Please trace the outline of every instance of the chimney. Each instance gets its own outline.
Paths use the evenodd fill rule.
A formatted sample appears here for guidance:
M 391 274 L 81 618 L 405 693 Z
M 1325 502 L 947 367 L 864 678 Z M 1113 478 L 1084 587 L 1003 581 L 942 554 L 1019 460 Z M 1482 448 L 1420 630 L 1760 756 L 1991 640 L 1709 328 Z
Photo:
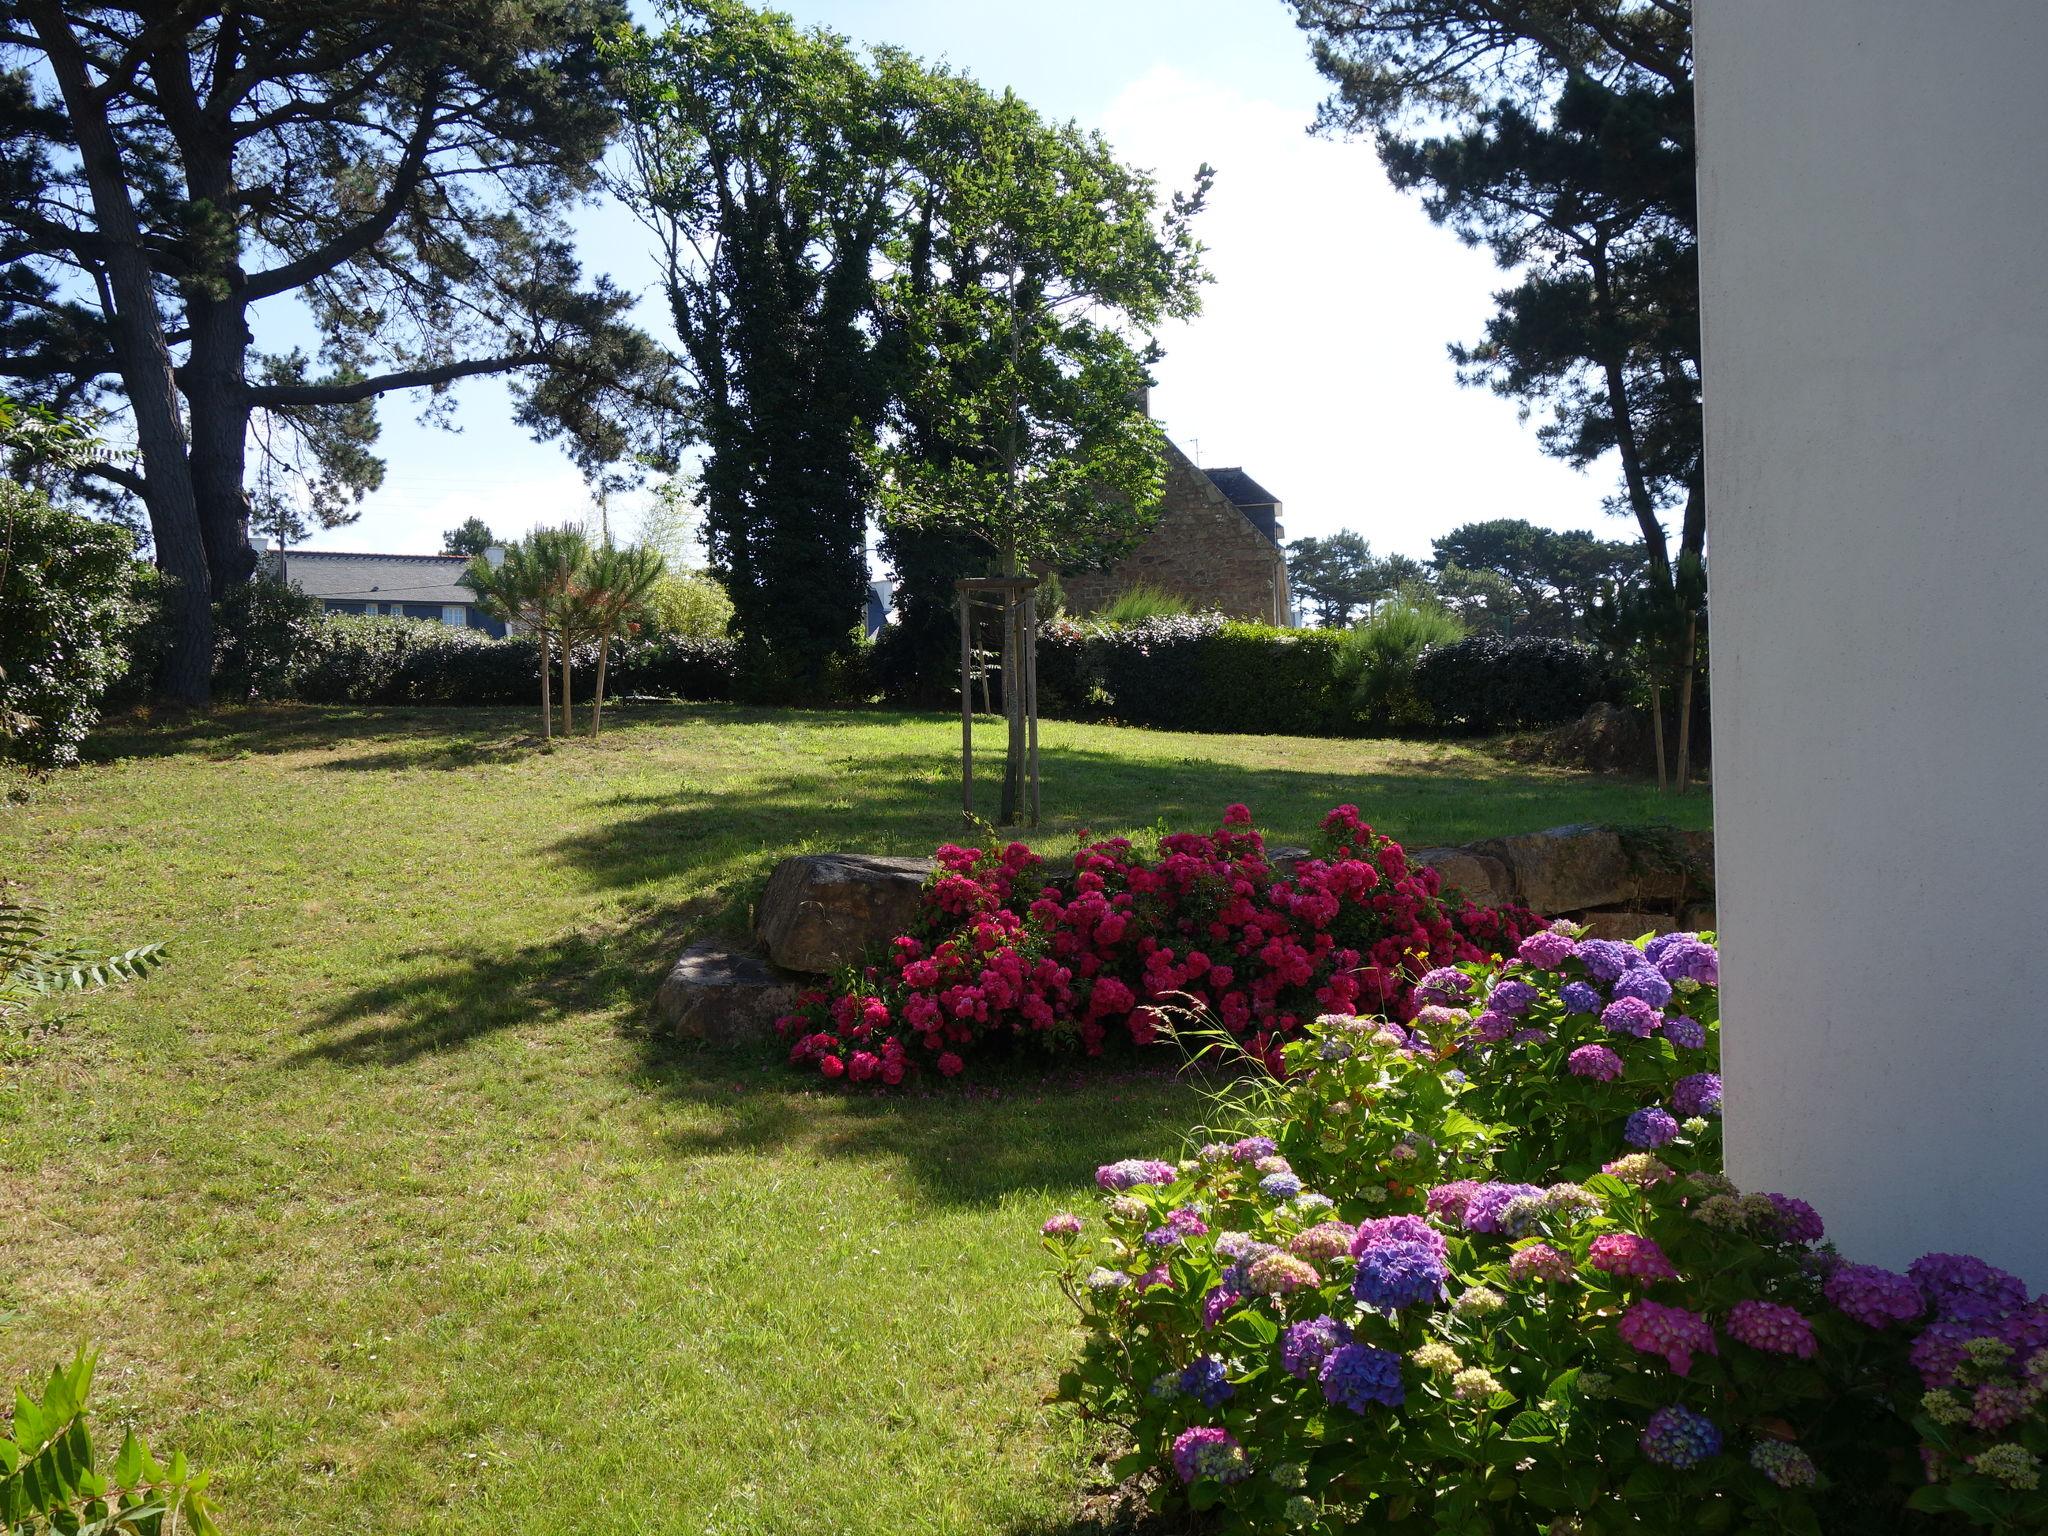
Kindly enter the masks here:
M 506 555 L 505 547 L 500 544 L 490 544 L 483 552 L 483 556 L 489 566 L 494 570 L 502 568 Z
M 1150 382 L 1148 381 L 1132 391 L 1132 402 L 1149 420 L 1151 416 L 1150 407 Z

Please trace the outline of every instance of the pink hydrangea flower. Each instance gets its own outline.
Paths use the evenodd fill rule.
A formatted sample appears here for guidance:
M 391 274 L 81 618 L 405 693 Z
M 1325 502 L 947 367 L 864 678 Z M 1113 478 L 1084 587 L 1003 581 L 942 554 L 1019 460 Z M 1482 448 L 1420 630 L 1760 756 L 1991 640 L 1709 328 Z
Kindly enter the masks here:
M 1652 1239 L 1631 1232 L 1601 1234 L 1593 1240 L 1588 1257 L 1591 1266 L 1616 1276 L 1649 1282 L 1677 1279 L 1677 1272 L 1660 1246 Z
M 1695 1353 L 1719 1354 L 1717 1341 L 1711 1325 L 1698 1313 L 1641 1299 L 1632 1305 L 1619 1321 L 1616 1329 L 1623 1341 L 1641 1353 L 1661 1355 L 1677 1375 L 1689 1375 Z
M 1724 1325 L 1729 1337 L 1756 1349 L 1807 1359 L 1812 1358 L 1818 1349 L 1810 1321 L 1794 1308 L 1751 1298 L 1737 1303 L 1730 1309 Z
M 1570 1257 L 1547 1243 L 1538 1242 L 1515 1252 L 1509 1260 L 1509 1271 L 1512 1278 L 1518 1281 L 1564 1282 L 1570 1280 L 1577 1271 Z

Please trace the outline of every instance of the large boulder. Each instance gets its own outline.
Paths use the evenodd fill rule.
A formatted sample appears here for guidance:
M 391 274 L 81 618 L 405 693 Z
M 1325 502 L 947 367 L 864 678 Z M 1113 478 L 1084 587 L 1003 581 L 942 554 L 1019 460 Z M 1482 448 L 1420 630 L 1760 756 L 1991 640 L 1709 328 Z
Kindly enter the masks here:
M 715 939 L 694 943 L 682 952 L 659 987 L 655 1006 L 657 1015 L 680 1035 L 724 1046 L 770 1037 L 777 1018 L 792 1011 L 803 983 L 772 968 L 758 956 Z
M 1508 866 L 1500 858 L 1461 847 L 1440 847 L 1407 851 L 1410 866 L 1430 867 L 1438 870 L 1445 888 L 1458 892 L 1471 902 L 1483 906 L 1498 906 L 1515 898 Z
M 1633 900 L 1638 879 L 1617 832 L 1595 826 L 1568 826 L 1525 835 L 1494 839 L 1469 846 L 1466 852 L 1500 860 L 1511 876 L 1515 898 L 1541 914 L 1556 915 Z
M 1606 910 L 1582 913 L 1574 920 L 1585 927 L 1585 938 L 1630 942 L 1647 933 L 1662 934 L 1679 931 L 1670 913 L 1641 910 Z
M 868 950 L 906 931 L 918 915 L 922 885 L 935 867 L 931 859 L 850 854 L 820 854 L 785 858 L 773 872 L 757 908 L 756 933 L 764 952 L 775 964 L 794 971 L 826 975 L 859 961 Z

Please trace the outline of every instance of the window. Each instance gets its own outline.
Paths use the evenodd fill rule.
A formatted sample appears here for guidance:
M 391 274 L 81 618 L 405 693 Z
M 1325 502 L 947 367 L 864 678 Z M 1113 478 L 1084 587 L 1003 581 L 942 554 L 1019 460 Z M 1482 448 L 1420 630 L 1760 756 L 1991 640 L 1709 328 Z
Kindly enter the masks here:
M 456 604 L 448 604 L 441 607 L 441 623 L 451 627 L 466 627 L 466 609 L 464 605 Z

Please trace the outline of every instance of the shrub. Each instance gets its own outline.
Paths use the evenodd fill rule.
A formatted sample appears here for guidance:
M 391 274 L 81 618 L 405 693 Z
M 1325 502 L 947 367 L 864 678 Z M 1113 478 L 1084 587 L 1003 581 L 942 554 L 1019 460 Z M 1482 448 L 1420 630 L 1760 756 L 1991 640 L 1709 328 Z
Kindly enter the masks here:
M 1338 682 L 1335 660 L 1341 642 L 1335 632 L 1281 629 L 1205 615 L 1161 618 L 1121 627 L 1059 626 L 1059 638 L 1040 650 L 1041 690 L 1050 672 L 1062 698 L 1077 678 L 1083 702 L 1124 723 L 1171 730 L 1299 734 L 1343 734 L 1352 727 L 1349 705 Z M 1048 668 L 1046 651 L 1079 650 L 1074 658 L 1056 657 Z
M 808 992 L 778 1026 L 793 1039 L 791 1061 L 827 1077 L 894 1084 L 926 1061 L 948 1077 L 963 1069 L 965 1055 L 995 1043 L 1028 1040 L 1097 1056 L 1113 1045 L 1141 1046 L 1170 1031 L 1170 1014 L 1193 1006 L 1211 1011 L 1243 1049 L 1277 1070 L 1283 1044 L 1318 1013 L 1363 1005 L 1408 1018 L 1415 1008 L 1410 980 L 1418 967 L 1480 958 L 1488 945 L 1512 941 L 1539 922 L 1523 909 L 1486 909 L 1445 899 L 1436 870 L 1410 868 L 1399 845 L 1377 835 L 1346 805 L 1325 818 L 1326 858 L 1304 860 L 1286 875 L 1271 866 L 1245 807 L 1233 806 L 1215 834 L 1169 834 L 1147 861 L 1123 838 L 1084 844 L 1062 871 L 1019 843 L 982 850 L 942 845 L 917 929 L 895 939 L 884 959 L 849 976 L 834 992 Z
M 81 1532 L 190 1532 L 192 1536 L 212 1536 L 216 1529 L 205 1494 L 209 1476 L 190 1470 L 182 1453 L 160 1463 L 131 1429 L 123 1436 L 119 1451 L 109 1460 L 95 1444 L 86 1413 L 96 1355 L 82 1347 L 70 1366 L 53 1370 L 39 1395 L 16 1391 L 11 1424 L 0 1435 L 0 1531 L 13 1536 Z
M 1617 680 L 1596 651 L 1557 638 L 1535 637 L 1508 639 L 1485 633 L 1429 650 L 1415 663 L 1413 691 L 1440 728 L 1481 732 L 1552 724 L 1579 717 L 1594 703 L 1613 697 Z
M 1183 616 L 1191 612 L 1190 605 L 1180 596 L 1152 583 L 1140 582 L 1125 589 L 1093 617 L 1100 623 L 1114 627 L 1141 624 L 1154 619 Z
M 213 680 L 216 696 L 231 699 L 272 699 L 287 696 L 293 664 L 306 647 L 309 633 L 323 618 L 321 603 L 284 582 L 260 576 L 240 585 L 214 607 L 216 640 Z
M 1545 931 L 1526 937 L 1507 966 L 1445 968 L 1420 979 L 1421 1008 L 1404 1022 L 1325 1016 L 1284 1046 L 1285 1080 L 1244 1080 L 1236 1140 L 1205 1143 L 1188 1161 L 1108 1164 L 1096 1243 L 1080 1216 L 1056 1214 L 1043 1230 L 1088 1338 L 1060 1393 L 1132 1437 L 1124 1472 L 1156 1468 L 1166 1501 L 1216 1510 L 1228 1531 L 1369 1529 L 1471 1533 L 1953 1530 L 1964 1523 L 2013 1533 L 2048 1529 L 2038 1458 L 2048 1447 L 2048 1307 L 2011 1276 L 1963 1255 L 1928 1255 L 1902 1275 L 1848 1263 L 1821 1245 L 1822 1219 L 1796 1197 L 1738 1191 L 1720 1171 L 1717 952 L 1699 935 L 1672 935 L 1640 948 Z
M 96 721 L 107 693 L 129 668 L 125 640 L 145 617 L 137 600 L 132 536 L 124 529 L 57 507 L 38 491 L 0 480 L 0 755 L 38 769 L 75 764 L 80 746 Z
M 1466 636 L 1464 623 L 1442 607 L 1397 597 L 1381 604 L 1366 621 L 1343 633 L 1337 663 L 1341 685 L 1347 688 L 1353 714 L 1371 726 L 1414 728 L 1430 724 L 1430 717 L 1414 692 L 1414 675 L 1419 659 L 1429 648 L 1453 644 Z
M 725 637 L 734 609 L 724 587 L 707 572 L 666 573 L 644 604 L 648 627 L 654 635 L 701 639 Z

